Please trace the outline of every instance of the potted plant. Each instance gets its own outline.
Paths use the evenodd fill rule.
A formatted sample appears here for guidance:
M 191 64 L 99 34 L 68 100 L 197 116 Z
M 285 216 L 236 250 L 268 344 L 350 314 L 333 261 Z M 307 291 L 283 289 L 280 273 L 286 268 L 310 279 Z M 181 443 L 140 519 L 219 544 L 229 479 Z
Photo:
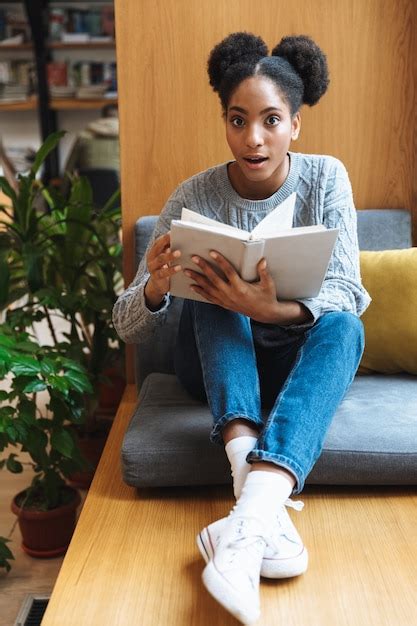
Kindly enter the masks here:
M 0 466 L 14 473 L 23 472 L 23 453 L 30 458 L 29 464 L 34 473 L 31 483 L 13 498 L 12 509 L 17 516 L 23 540 L 22 547 L 30 556 L 45 557 L 56 556 L 65 552 L 71 538 L 76 523 L 76 510 L 80 502 L 79 492 L 67 484 L 68 475 L 84 466 L 84 462 L 76 444 L 71 425 L 82 423 L 85 415 L 85 405 L 84 396 L 92 391 L 90 382 L 83 366 L 65 356 L 65 346 L 40 346 L 26 333 L 18 332 L 8 324 L 1 324 L 0 329 L 0 380 L 8 381 L 8 389 L 0 390 L 0 452 L 2 456 Z M 35 395 L 42 391 L 46 393 L 47 399 L 44 411 L 40 412 Z M 4 548 L 8 549 L 3 541 L 3 555 L 7 557 Z
M 86 369 L 94 393 L 87 401 L 85 423 L 76 427 L 80 442 L 92 441 L 94 445 L 99 437 L 101 449 L 109 421 L 101 420 L 98 412 L 100 388 L 108 389 L 112 384 L 107 373 L 114 372 L 119 396 L 123 388 L 123 345 L 119 341 L 111 319 L 112 307 L 122 286 L 122 250 L 119 238 L 120 222 L 120 208 L 114 205 L 119 193 L 114 194 L 105 205 L 98 210 L 93 207 L 91 187 L 87 179 L 75 176 L 70 177 L 69 195 L 65 196 L 53 187 L 47 187 L 35 177 L 45 158 L 56 146 L 64 133 L 60 132 L 49 136 L 38 152 L 31 170 L 26 175 L 19 175 L 17 193 L 12 189 L 5 179 L 0 177 L 0 185 L 4 193 L 10 200 L 10 206 L 0 206 L 4 219 L 0 219 L 0 283 L 0 308 L 7 309 L 7 319 L 16 328 L 24 330 L 43 320 L 47 323 L 53 345 L 57 346 L 61 339 L 53 322 L 58 316 L 66 321 L 65 343 L 61 342 L 61 350 L 65 349 L 67 357 L 81 363 Z M 91 470 L 86 483 L 91 482 Z

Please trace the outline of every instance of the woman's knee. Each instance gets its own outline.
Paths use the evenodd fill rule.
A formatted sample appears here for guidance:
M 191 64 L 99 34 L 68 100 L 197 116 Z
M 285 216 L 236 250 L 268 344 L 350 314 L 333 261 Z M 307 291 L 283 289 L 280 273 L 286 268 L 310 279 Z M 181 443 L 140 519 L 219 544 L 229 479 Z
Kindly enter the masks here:
M 364 329 L 363 324 L 359 317 L 349 312 L 343 311 L 335 311 L 324 314 L 318 321 L 329 335 L 338 341 L 340 346 L 345 346 L 349 348 L 354 348 L 358 358 L 362 355 L 365 343 L 364 338 Z

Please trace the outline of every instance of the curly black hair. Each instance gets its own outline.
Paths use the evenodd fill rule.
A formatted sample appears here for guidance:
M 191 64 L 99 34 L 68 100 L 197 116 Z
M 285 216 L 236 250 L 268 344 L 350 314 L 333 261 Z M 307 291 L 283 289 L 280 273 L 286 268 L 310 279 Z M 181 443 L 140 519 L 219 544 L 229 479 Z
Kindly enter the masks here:
M 313 107 L 326 91 L 329 84 L 329 76 L 326 56 L 315 42 L 305 35 L 283 37 L 268 57 L 268 48 L 261 38 L 251 33 L 237 32 L 229 35 L 213 48 L 209 56 L 207 67 L 210 84 L 219 95 L 224 115 L 226 112 L 230 98 L 234 91 L 243 80 L 253 76 L 265 76 L 275 83 L 281 95 L 289 106 L 292 116 L 298 111 L 303 103 Z

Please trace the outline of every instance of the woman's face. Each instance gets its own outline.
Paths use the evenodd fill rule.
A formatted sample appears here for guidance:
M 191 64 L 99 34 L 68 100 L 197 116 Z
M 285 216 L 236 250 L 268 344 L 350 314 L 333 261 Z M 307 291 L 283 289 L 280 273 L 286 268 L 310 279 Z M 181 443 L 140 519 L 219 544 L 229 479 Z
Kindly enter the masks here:
M 226 116 L 226 136 L 228 144 L 236 161 L 230 168 L 232 182 L 238 192 L 245 197 L 264 198 L 273 194 L 283 183 L 288 173 L 288 164 L 287 153 L 292 140 L 297 139 L 301 123 L 299 112 L 292 119 L 289 107 L 281 97 L 274 83 L 265 77 L 251 77 L 243 81 L 234 92 L 229 103 Z

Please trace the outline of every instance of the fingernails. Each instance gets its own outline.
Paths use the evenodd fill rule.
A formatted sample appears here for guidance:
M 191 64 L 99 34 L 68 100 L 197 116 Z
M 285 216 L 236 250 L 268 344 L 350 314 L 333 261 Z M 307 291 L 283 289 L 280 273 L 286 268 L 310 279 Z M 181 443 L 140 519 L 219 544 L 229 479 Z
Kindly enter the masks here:
M 177 265 L 175 266 L 174 267 L 174 271 L 177 272 L 181 270 L 182 269 L 181 265 Z
M 181 256 L 181 252 L 180 250 L 176 250 L 173 252 L 173 256 L 176 258 L 177 258 Z
M 213 251 L 210 251 L 209 255 L 210 253 L 210 255 L 213 259 L 217 259 L 218 257 L 217 253 Z
M 266 265 L 266 261 L 265 259 L 261 261 L 260 265 L 260 269 L 263 269 L 261 270 L 265 269 L 267 264 Z
M 199 257 L 195 256 L 192 256 L 191 258 L 194 263 L 199 264 L 200 260 Z
M 188 270 L 184 270 L 185 275 L 188 277 L 192 277 L 192 275 L 190 271 Z

